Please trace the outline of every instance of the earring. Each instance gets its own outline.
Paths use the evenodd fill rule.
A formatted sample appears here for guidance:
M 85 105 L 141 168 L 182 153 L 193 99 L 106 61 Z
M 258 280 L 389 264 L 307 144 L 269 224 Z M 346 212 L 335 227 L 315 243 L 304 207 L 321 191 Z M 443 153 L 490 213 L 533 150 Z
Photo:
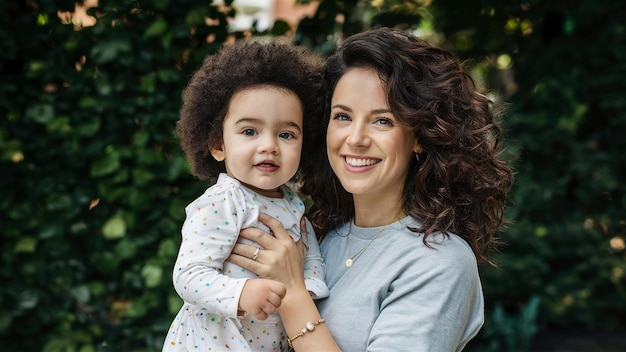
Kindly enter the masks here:
M 416 143 L 413 149 L 414 152 L 416 157 L 417 162 L 421 161 L 420 160 L 420 158 L 419 153 L 420 155 L 423 151 L 423 149 L 421 145 L 421 144 Z

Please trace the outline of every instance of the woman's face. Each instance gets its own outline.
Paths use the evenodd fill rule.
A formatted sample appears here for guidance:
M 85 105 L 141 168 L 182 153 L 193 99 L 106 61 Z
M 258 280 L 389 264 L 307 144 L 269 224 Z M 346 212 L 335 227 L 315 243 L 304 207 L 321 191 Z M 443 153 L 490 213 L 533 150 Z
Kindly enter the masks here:
M 375 70 L 367 68 L 353 68 L 346 72 L 338 82 L 332 96 L 330 118 L 327 134 L 327 152 L 331 166 L 346 191 L 353 194 L 356 202 L 359 197 L 370 197 L 383 203 L 394 204 L 400 200 L 405 179 L 414 152 L 420 150 L 413 132 L 408 126 L 401 124 L 391 111 L 383 84 Z

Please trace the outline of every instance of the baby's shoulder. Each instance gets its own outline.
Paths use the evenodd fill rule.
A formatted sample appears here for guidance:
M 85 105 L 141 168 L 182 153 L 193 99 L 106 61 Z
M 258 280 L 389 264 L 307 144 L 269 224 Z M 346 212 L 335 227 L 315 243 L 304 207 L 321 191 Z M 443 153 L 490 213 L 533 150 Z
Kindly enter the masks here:
M 228 203 L 237 203 L 248 202 L 252 200 L 248 191 L 240 184 L 236 182 L 232 182 L 228 179 L 224 180 L 220 179 L 217 183 L 207 188 L 204 193 L 194 200 L 189 206 L 198 206 L 210 204 L 212 205 Z

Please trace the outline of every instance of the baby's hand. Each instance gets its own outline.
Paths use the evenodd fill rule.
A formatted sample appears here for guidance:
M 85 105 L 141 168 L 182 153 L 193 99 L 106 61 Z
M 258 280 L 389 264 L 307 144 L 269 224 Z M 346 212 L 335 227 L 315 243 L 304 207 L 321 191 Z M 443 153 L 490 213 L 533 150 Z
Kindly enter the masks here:
M 249 279 L 245 284 L 242 291 L 239 302 L 239 308 L 244 311 L 252 315 L 259 320 L 265 320 L 270 315 L 275 313 L 280 305 L 286 293 L 286 287 L 281 283 L 276 281 L 265 279 Z

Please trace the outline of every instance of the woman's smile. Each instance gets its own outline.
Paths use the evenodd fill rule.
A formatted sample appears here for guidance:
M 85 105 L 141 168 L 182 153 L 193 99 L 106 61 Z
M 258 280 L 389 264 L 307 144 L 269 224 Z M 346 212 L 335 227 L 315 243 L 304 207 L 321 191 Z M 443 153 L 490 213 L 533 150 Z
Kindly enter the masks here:
M 344 158 L 348 166 L 357 167 L 371 166 L 376 164 L 380 162 L 380 159 L 365 158 L 353 157 L 346 156 Z

